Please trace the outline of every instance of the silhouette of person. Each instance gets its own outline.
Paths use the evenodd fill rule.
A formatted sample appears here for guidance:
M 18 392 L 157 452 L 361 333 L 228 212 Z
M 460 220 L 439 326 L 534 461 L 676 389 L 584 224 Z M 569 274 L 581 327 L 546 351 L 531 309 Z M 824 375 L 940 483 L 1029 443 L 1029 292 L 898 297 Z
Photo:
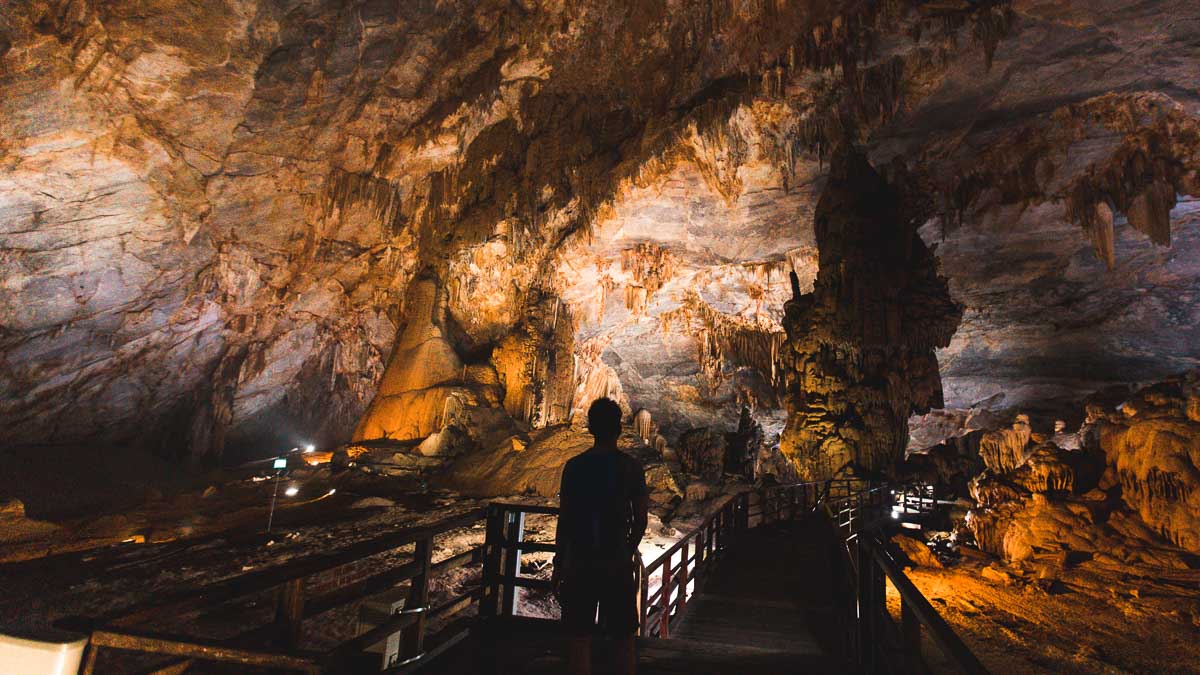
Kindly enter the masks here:
M 590 675 L 591 637 L 595 629 L 598 609 L 601 630 L 615 641 L 616 673 L 633 674 L 636 669 L 635 635 L 639 624 L 637 605 L 637 547 L 647 528 L 648 493 L 642 464 L 616 447 L 621 430 L 621 410 L 614 401 L 601 397 L 588 410 L 588 428 L 594 438 L 594 446 L 566 462 L 560 485 L 560 512 L 556 534 L 557 551 L 554 562 L 554 589 L 562 607 L 562 621 L 569 638 L 568 651 L 569 672 L 575 675 Z

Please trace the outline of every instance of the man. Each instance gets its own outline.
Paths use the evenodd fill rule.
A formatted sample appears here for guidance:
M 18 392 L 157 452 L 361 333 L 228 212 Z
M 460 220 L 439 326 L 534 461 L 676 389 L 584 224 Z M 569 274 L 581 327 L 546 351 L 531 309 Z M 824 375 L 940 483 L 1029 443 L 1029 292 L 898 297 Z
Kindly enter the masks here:
M 636 600 L 638 589 L 635 556 L 647 525 L 648 494 L 643 468 L 637 460 L 617 449 L 617 440 L 621 431 L 621 409 L 609 398 L 600 398 L 588 410 L 588 427 L 594 438 L 593 447 L 568 461 L 563 471 L 560 487 L 560 513 L 556 535 L 557 551 L 554 563 L 554 588 L 562 606 L 562 620 L 569 636 L 569 670 L 574 675 L 590 675 L 591 638 L 598 609 L 601 630 L 615 640 L 616 672 L 632 675 L 636 668 L 635 636 L 639 622 Z

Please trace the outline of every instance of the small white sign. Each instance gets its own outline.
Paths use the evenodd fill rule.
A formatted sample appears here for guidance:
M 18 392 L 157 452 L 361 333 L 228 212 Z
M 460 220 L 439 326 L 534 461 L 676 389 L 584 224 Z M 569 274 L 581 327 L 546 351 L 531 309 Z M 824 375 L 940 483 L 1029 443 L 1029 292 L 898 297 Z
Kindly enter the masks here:
M 273 467 L 275 469 L 285 469 L 287 466 L 287 462 L 286 458 L 278 458 L 274 460 Z

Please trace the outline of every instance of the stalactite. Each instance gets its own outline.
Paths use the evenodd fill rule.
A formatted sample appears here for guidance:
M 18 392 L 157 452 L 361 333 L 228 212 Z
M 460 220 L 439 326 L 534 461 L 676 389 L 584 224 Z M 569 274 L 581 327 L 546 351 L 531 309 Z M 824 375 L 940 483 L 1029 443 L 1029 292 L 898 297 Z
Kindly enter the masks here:
M 335 169 L 327 177 L 322 190 L 318 197 L 318 201 L 323 217 L 328 220 L 338 213 L 342 213 L 352 206 L 360 205 L 367 208 L 372 218 L 385 224 L 386 231 L 390 234 L 396 234 L 402 223 L 401 214 L 402 196 L 398 188 L 387 181 L 368 174 L 347 172 Z
M 652 417 L 651 412 L 643 408 L 639 410 L 634 416 L 633 427 L 635 434 L 645 442 L 649 443 L 652 432 Z

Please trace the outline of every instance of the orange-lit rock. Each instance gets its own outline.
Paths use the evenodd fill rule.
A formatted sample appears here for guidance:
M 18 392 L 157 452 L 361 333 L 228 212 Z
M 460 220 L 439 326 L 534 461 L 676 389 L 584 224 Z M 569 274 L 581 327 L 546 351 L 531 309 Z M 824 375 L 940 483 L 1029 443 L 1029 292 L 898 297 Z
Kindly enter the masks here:
M 788 419 L 779 448 L 790 459 L 803 479 L 829 479 L 848 466 L 889 473 L 903 456 L 908 441 L 907 420 L 911 414 L 942 406 L 942 393 L 934 348 L 947 346 L 961 316 L 961 308 L 952 301 L 936 260 L 916 233 L 918 214 L 907 212 L 896 191 L 857 151 L 847 148 L 834 157 L 830 179 L 815 212 L 820 267 L 812 294 L 801 294 L 796 278 L 793 298 L 786 304 L 784 324 L 788 337 L 781 354 L 785 372 Z
M 1131 506 L 1152 529 L 1169 541 L 1192 552 L 1200 552 L 1200 422 L 1194 419 L 1198 380 L 1195 371 L 1186 375 L 1153 385 L 1141 390 L 1122 406 L 1122 414 L 1113 414 L 1100 424 L 1100 443 L 1109 464 L 1116 472 L 1123 500 Z

